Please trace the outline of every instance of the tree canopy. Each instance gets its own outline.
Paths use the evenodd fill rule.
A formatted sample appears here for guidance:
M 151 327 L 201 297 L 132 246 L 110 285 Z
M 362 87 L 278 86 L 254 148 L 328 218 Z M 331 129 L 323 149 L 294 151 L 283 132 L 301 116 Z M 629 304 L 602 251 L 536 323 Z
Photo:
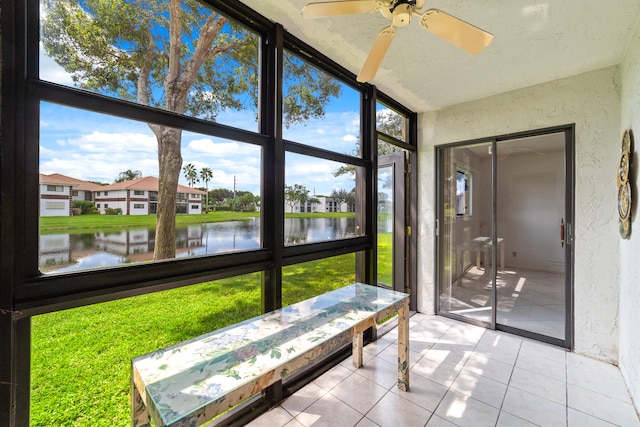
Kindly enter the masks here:
M 284 193 L 285 201 L 291 208 L 291 213 L 293 213 L 293 210 L 296 204 L 303 204 L 308 200 L 309 191 L 304 185 L 298 184 L 291 185 L 293 186 L 285 185 Z
M 129 169 L 128 170 L 121 172 L 120 171 L 118 178 L 113 182 L 117 183 L 121 182 L 128 181 L 142 177 L 142 172 L 139 170 L 131 171 L 133 170 Z
M 223 110 L 252 108 L 256 112 L 259 98 L 259 36 L 200 2 L 193 0 L 42 0 L 42 40 L 44 51 L 69 73 L 78 87 L 101 94 L 214 121 Z M 154 259 L 175 258 L 175 208 L 177 187 L 182 165 L 181 146 L 182 130 L 148 123 L 158 142 L 159 188 Z M 324 116 L 327 101 L 340 93 L 340 83 L 308 66 L 304 62 L 291 56 L 285 63 L 286 97 L 284 101 L 285 125 Z
M 405 120 L 403 116 L 391 110 L 383 110 L 376 113 L 376 130 L 399 140 L 404 140 L 405 126 Z M 400 151 L 400 148 L 385 141 L 378 140 L 377 148 L 379 156 L 390 154 Z M 337 177 L 347 174 L 355 174 L 355 167 L 351 165 L 346 165 L 339 168 L 332 174 Z M 360 151 L 360 140 L 352 155 L 358 156 Z

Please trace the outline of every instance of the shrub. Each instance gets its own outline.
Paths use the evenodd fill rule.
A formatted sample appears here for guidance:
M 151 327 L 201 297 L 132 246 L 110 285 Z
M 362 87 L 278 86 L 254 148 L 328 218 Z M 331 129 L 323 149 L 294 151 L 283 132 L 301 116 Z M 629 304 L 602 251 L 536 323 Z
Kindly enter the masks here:
M 105 214 L 108 215 L 121 215 L 122 213 L 122 209 L 120 208 L 105 208 Z
M 80 209 L 80 214 L 93 214 L 98 213 L 98 209 L 95 207 L 93 202 L 92 201 L 84 200 L 76 200 L 72 202 L 72 208 L 75 208 Z

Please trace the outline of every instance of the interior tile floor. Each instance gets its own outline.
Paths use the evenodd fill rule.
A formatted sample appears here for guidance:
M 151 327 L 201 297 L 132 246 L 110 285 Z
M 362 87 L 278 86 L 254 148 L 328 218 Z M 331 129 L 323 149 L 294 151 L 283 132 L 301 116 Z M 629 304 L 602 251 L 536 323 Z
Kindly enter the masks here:
M 498 270 L 496 285 L 497 305 L 497 323 L 506 325 L 564 340 L 565 330 L 565 291 L 564 274 L 508 267 Z M 466 270 L 464 275 L 440 294 L 441 309 L 453 313 L 490 323 L 492 306 L 490 278 L 485 269 L 473 266 Z
M 365 366 L 357 370 L 349 358 L 300 390 L 277 407 L 249 423 L 253 427 L 380 426 L 384 427 L 439 426 L 580 426 L 640 426 L 639 420 L 620 372 L 615 366 L 544 344 L 507 334 L 477 327 L 438 316 L 416 314 L 411 317 L 410 341 L 411 349 L 410 392 L 401 392 L 396 387 L 397 365 L 396 329 L 365 347 Z

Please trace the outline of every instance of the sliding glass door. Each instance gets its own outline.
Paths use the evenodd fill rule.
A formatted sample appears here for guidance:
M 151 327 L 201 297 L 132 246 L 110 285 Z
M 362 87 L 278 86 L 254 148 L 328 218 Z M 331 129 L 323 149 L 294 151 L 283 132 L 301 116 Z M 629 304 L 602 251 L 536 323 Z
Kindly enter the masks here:
M 569 347 L 571 338 L 572 250 L 571 228 L 573 215 L 572 190 L 573 169 L 572 165 L 573 139 L 572 128 L 549 131 L 448 146 L 438 148 L 438 195 L 437 230 L 438 288 L 437 309 L 439 313 L 492 328 L 511 332 L 559 345 Z
M 438 238 L 440 279 L 439 284 L 439 299 L 440 311 L 490 324 L 492 320 L 493 298 L 492 292 L 493 276 L 491 269 L 493 252 L 488 249 L 492 234 L 492 165 L 490 152 L 492 144 L 484 143 L 455 147 L 440 150 L 439 176 L 440 186 L 440 197 L 438 219 L 439 234 Z

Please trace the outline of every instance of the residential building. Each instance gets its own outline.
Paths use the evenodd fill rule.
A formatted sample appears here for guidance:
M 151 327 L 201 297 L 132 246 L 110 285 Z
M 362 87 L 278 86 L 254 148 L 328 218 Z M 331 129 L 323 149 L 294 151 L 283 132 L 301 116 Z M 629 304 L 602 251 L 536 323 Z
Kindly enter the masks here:
M 72 184 L 58 176 L 39 174 L 39 216 L 70 216 L 72 204 Z
M 154 177 L 144 177 L 108 185 L 100 185 L 55 173 L 50 175 L 40 174 L 40 216 L 72 216 L 72 202 L 78 200 L 93 201 L 100 214 L 105 214 L 108 209 L 120 209 L 122 215 L 140 215 L 155 214 L 157 210 L 159 179 Z M 179 184 L 176 200 L 176 212 L 180 214 L 201 214 L 205 192 L 185 186 Z
M 105 213 L 109 209 L 120 209 L 123 215 L 140 215 L 155 214 L 157 211 L 159 182 L 158 178 L 148 176 L 105 186 L 96 191 L 94 197 L 95 206 L 101 213 Z M 178 185 L 176 200 L 176 212 L 180 214 L 201 214 L 205 192 L 182 185 Z
M 296 213 L 301 212 L 312 212 L 316 213 L 321 212 L 355 212 L 355 205 L 351 203 L 335 201 L 335 198 L 326 196 L 315 196 L 305 201 L 302 205 L 298 200 L 292 205 L 285 201 L 285 212 L 291 213 L 292 212 Z

